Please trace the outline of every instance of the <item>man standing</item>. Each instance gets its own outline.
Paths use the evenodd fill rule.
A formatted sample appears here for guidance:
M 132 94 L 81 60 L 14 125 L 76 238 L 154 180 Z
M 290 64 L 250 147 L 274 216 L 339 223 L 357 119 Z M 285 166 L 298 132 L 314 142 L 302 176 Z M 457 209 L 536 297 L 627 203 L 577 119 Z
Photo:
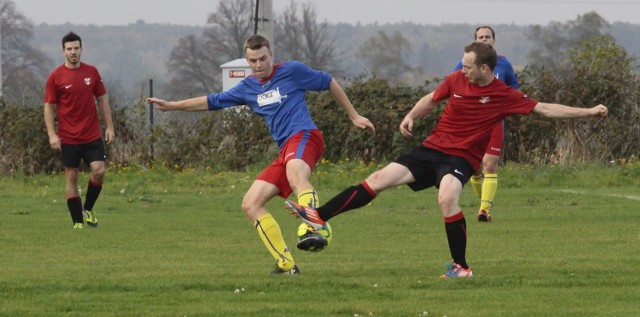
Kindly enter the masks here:
M 274 65 L 269 40 L 259 35 L 253 35 L 245 43 L 245 57 L 253 73 L 228 91 L 190 99 L 172 102 L 156 98 L 147 98 L 148 102 L 156 104 L 156 108 L 163 111 L 179 110 L 184 111 L 197 111 L 218 110 L 234 106 L 245 105 L 264 119 L 274 140 L 279 145 L 279 156 L 259 174 L 243 198 L 241 208 L 255 227 L 264 244 L 276 261 L 275 274 L 298 274 L 299 270 L 283 238 L 279 225 L 265 207 L 267 202 L 277 195 L 286 198 L 292 193 L 296 194 L 298 203 L 305 206 L 317 207 L 318 201 L 317 193 L 309 181 L 311 174 L 324 150 L 324 141 L 321 133 L 316 126 L 307 110 L 306 95 L 307 90 L 320 91 L 329 90 L 356 127 L 374 132 L 374 126 L 368 119 L 359 115 L 341 87 L 328 73 L 311 69 L 303 63 L 295 61 Z M 309 245 L 298 245 L 299 248 L 315 247 L 315 242 L 312 238 Z
M 400 185 L 407 184 L 414 192 L 434 186 L 438 189 L 438 202 L 444 217 L 445 229 L 453 263 L 442 278 L 459 277 L 471 277 L 473 273 L 466 261 L 467 230 L 466 221 L 458 202 L 463 186 L 478 167 L 490 138 L 493 127 L 509 115 L 537 113 L 550 118 L 572 118 L 607 115 L 607 108 L 601 104 L 589 109 L 537 102 L 495 78 L 494 71 L 497 61 L 496 51 L 487 43 L 473 42 L 465 47 L 462 59 L 463 69 L 451 74 L 432 92 L 421 98 L 400 123 L 400 132 L 407 138 L 413 137 L 414 120 L 431 113 L 440 100 L 449 99 L 436 127 L 420 145 L 368 177 L 360 184 L 346 189 L 316 210 L 287 200 L 284 205 L 309 225 L 319 228 L 328 220 L 344 212 L 367 205 L 383 190 Z
M 88 226 L 97 227 L 98 223 L 93 207 L 101 191 L 106 170 L 104 141 L 111 143 L 115 137 L 111 112 L 105 88 L 98 70 L 93 66 L 81 62 L 82 46 L 82 40 L 77 34 L 70 32 L 62 38 L 63 53 L 66 59 L 64 64 L 52 71 L 46 83 L 44 102 L 44 118 L 51 148 L 61 152 L 66 178 L 66 189 L 67 204 L 73 223 L 73 228 L 78 229 L 84 228 L 84 222 L 83 211 Z M 78 189 L 78 174 L 81 159 L 89 165 L 91 173 L 83 206 Z M 96 100 L 106 127 L 103 141 L 99 119 L 96 107 Z M 57 113 L 58 128 L 56 134 L 55 121 Z
M 490 140 L 482 160 L 482 167 L 471 177 L 470 182 L 474 191 L 480 200 L 480 205 L 477 218 L 479 222 L 489 222 L 493 219 L 491 214 L 494 200 L 498 185 L 497 168 L 501 158 L 502 146 L 504 138 L 504 120 L 495 126 L 492 132 Z M 515 89 L 519 88 L 517 77 L 509 60 L 505 56 L 497 55 L 497 64 L 494 70 L 494 74 L 496 78 L 503 81 L 509 86 Z M 489 26 L 481 26 L 475 29 L 475 40 L 495 47 L 495 31 Z M 454 67 L 454 71 L 462 69 L 462 60 Z

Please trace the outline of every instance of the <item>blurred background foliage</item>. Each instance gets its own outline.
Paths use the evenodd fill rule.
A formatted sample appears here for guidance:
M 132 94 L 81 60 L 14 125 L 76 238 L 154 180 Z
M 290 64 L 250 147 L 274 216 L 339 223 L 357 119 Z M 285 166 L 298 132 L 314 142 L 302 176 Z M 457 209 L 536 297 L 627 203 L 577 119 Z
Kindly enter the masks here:
M 370 27 L 366 26 L 332 25 L 317 21 L 314 6 L 293 3 L 276 19 L 275 36 L 289 42 L 276 41 L 276 56 L 300 60 L 315 68 L 326 70 L 337 78 L 360 113 L 376 125 L 376 136 L 355 128 L 329 93 L 308 92 L 309 110 L 326 140 L 325 160 L 329 162 L 351 161 L 366 164 L 390 161 L 422 141 L 436 124 L 442 108 L 416 123 L 414 140 L 406 140 L 399 133 L 398 125 L 417 100 L 432 90 L 456 63 L 459 50 L 471 37 L 474 27 L 467 25 L 431 26 L 402 24 Z M 640 86 L 638 60 L 615 40 L 620 40 L 633 50 L 637 40 L 623 36 L 634 32 L 634 26 L 617 24 L 614 29 L 594 11 L 566 23 L 551 23 L 546 26 L 532 26 L 526 34 L 527 42 L 512 38 L 514 26 L 496 26 L 499 52 L 508 51 L 513 62 L 528 55 L 528 64 L 514 63 L 522 91 L 537 100 L 589 108 L 600 103 L 609 107 L 609 117 L 600 119 L 554 120 L 535 115 L 508 117 L 503 160 L 529 164 L 568 164 L 582 162 L 637 162 L 640 151 Z M 108 161 L 119 166 L 142 166 L 146 168 L 159 164 L 173 169 L 200 168 L 238 171 L 270 162 L 279 152 L 262 120 L 244 107 L 204 113 L 160 113 L 144 103 L 146 81 L 137 80 L 136 67 L 159 59 L 146 54 L 134 63 L 114 62 L 108 59 L 95 65 L 107 74 L 114 67 L 124 65 L 129 73 L 115 77 L 135 80 L 124 85 L 118 80 L 105 77 L 116 127 L 116 142 L 107 146 Z M 0 0 L 2 38 L 3 98 L 0 104 L 0 175 L 51 173 L 63 171 L 58 154 L 49 148 L 41 101 L 46 73 L 54 67 L 52 61 L 29 41 L 34 38 L 32 23 L 17 10 L 13 1 Z M 251 31 L 241 22 L 231 32 L 226 29 L 233 21 L 245 21 L 251 0 L 221 1 L 218 10 L 211 14 L 204 29 L 148 25 L 142 22 L 129 27 L 146 30 L 147 37 L 135 32 L 119 32 L 116 38 L 127 43 L 144 46 L 148 39 L 159 47 L 128 47 L 127 51 L 148 54 L 158 51 L 162 39 L 172 38 L 175 44 L 166 60 L 171 90 L 165 90 L 167 99 L 186 98 L 219 90 L 219 65 L 241 54 L 243 41 Z M 109 45 L 109 41 L 98 41 L 102 28 L 87 25 L 79 30 L 92 35 L 85 41 L 94 58 L 106 53 L 111 58 L 130 55 L 100 49 L 100 45 Z M 51 29 L 43 38 L 58 38 L 72 26 L 43 26 L 39 29 Z M 137 97 L 125 97 L 124 87 L 140 87 Z M 360 75 L 349 74 L 359 64 Z M 347 48 L 356 52 L 350 55 L 344 53 Z M 155 121 L 151 125 L 150 114 L 155 114 Z
M 536 164 L 567 164 L 585 162 L 637 161 L 640 150 L 640 82 L 636 60 L 630 56 L 607 35 L 597 35 L 580 42 L 577 48 L 569 50 L 567 60 L 556 67 L 528 66 L 520 74 L 521 90 L 537 100 L 581 107 L 591 107 L 602 102 L 610 108 L 608 118 L 563 120 L 546 119 L 535 114 L 508 118 L 504 155 L 505 161 Z M 114 164 L 151 166 L 160 162 L 177 169 L 190 168 L 204 168 L 224 170 L 243 170 L 254 164 L 270 162 L 276 155 L 278 150 L 261 119 L 243 106 L 221 111 L 196 113 L 170 113 L 161 115 L 152 127 L 147 117 L 149 105 L 141 102 L 129 107 L 118 108 L 114 112 L 117 140 L 107 147 L 109 160 Z M 422 141 L 435 125 L 443 107 L 418 122 L 414 139 L 406 140 L 399 135 L 398 126 L 402 117 L 411 109 L 417 100 L 437 86 L 439 79 L 414 87 L 397 85 L 388 80 L 374 77 L 362 76 L 344 84 L 346 92 L 360 113 L 376 125 L 376 136 L 355 128 L 342 109 L 328 92 L 308 92 L 308 103 L 312 116 L 323 133 L 326 143 L 325 161 L 336 162 L 344 159 L 366 162 L 382 162 L 391 160 Z M 0 170 L 2 174 L 18 172 L 28 174 L 59 172 L 62 168 L 55 152 L 49 148 L 40 106 L 26 107 L 2 103 L 0 110 Z

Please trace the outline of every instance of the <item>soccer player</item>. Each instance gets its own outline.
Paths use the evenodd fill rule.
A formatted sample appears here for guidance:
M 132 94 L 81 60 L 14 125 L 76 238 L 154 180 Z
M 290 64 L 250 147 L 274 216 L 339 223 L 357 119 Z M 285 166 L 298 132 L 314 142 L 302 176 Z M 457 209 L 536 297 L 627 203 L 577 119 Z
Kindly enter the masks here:
M 101 191 L 106 170 L 105 161 L 105 149 L 104 142 L 111 143 L 115 137 L 113 121 L 106 91 L 99 73 L 96 67 L 81 62 L 82 46 L 82 40 L 77 34 L 70 32 L 62 38 L 63 53 L 66 59 L 65 63 L 51 72 L 46 83 L 44 101 L 44 118 L 51 148 L 60 152 L 65 171 L 66 181 L 65 191 L 67 199 L 67 204 L 73 223 L 73 228 L 78 229 L 84 228 L 84 215 L 88 226 L 98 227 L 98 221 L 93 207 Z M 91 172 L 83 206 L 78 189 L 78 173 L 81 160 L 88 164 Z M 96 107 L 96 100 L 106 127 L 103 140 L 99 119 Z M 55 121 L 57 113 L 58 128 L 56 134 Z
M 240 105 L 248 105 L 251 110 L 263 118 L 280 150 L 278 157 L 260 173 L 243 198 L 242 209 L 246 215 L 254 224 L 259 236 L 277 263 L 274 274 L 298 274 L 299 270 L 283 238 L 279 225 L 266 208 L 266 203 L 277 195 L 286 198 L 293 192 L 296 196 L 300 205 L 317 207 L 318 195 L 309 181 L 311 174 L 324 150 L 324 140 L 308 111 L 306 101 L 306 91 L 311 90 L 318 91 L 329 90 L 337 101 L 343 108 L 355 126 L 375 132 L 373 124 L 366 118 L 359 115 L 340 85 L 326 72 L 311 69 L 303 63 L 295 61 L 274 65 L 269 41 L 261 35 L 253 35 L 245 43 L 245 57 L 253 73 L 228 91 L 185 100 L 171 102 L 155 98 L 148 98 L 146 102 L 155 103 L 156 108 L 163 111 L 179 110 L 184 111 L 196 111 L 217 110 Z
M 494 128 L 492 132 L 491 137 L 482 160 L 482 167 L 476 171 L 470 179 L 470 183 L 474 191 L 480 200 L 480 205 L 477 218 L 479 222 L 490 222 L 492 219 L 492 213 L 493 203 L 498 185 L 497 168 L 501 158 L 501 152 L 504 136 L 504 121 L 500 121 Z M 509 86 L 515 89 L 519 88 L 517 77 L 509 60 L 501 55 L 497 55 L 497 64 L 494 70 L 494 74 L 496 78 L 503 81 Z M 476 29 L 474 34 L 475 40 L 495 46 L 495 31 L 489 26 L 481 26 Z M 454 67 L 454 71 L 462 69 L 462 60 Z
M 328 220 L 344 212 L 367 205 L 385 189 L 405 184 L 415 191 L 422 190 L 434 186 L 438 189 L 438 202 L 443 215 L 448 243 L 453 262 L 448 271 L 440 277 L 471 277 L 473 273 L 466 260 L 467 230 L 466 221 L 458 202 L 463 186 L 479 167 L 493 128 L 507 115 L 537 113 L 550 118 L 572 118 L 607 115 L 607 108 L 601 104 L 591 108 L 578 108 L 557 104 L 537 102 L 495 78 L 494 72 L 497 62 L 497 53 L 490 45 L 480 42 L 473 42 L 465 47 L 462 59 L 463 69 L 451 74 L 432 92 L 420 99 L 400 123 L 400 130 L 403 136 L 409 138 L 413 136 L 414 121 L 431 113 L 440 100 L 449 99 L 436 127 L 422 144 L 366 178 L 361 184 L 347 188 L 322 206 L 315 209 L 286 200 L 285 205 L 297 216 L 310 225 L 319 228 Z

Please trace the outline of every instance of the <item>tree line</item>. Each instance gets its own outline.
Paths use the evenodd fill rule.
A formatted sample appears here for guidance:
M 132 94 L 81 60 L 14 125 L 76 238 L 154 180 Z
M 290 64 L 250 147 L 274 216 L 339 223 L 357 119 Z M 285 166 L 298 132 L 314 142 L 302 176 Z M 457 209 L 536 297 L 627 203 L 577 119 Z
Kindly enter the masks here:
M 533 26 L 527 36 L 535 48 L 526 53 L 530 61 L 518 71 L 522 90 L 536 99 L 587 107 L 601 102 L 610 107 L 610 118 L 596 121 L 552 122 L 533 116 L 509 118 L 505 147 L 505 160 L 529 163 L 566 163 L 589 160 L 608 162 L 614 160 L 636 160 L 640 154 L 638 65 L 636 57 L 625 50 L 611 33 L 611 26 L 595 13 L 587 13 L 568 23 L 553 23 L 545 27 Z M 390 160 L 420 140 L 404 140 L 397 130 L 399 120 L 419 98 L 435 86 L 456 62 L 437 41 L 426 42 L 419 49 L 429 57 L 420 62 L 412 60 L 418 37 L 438 38 L 433 33 L 419 34 L 406 25 L 376 29 L 368 36 L 361 35 L 361 26 L 334 26 L 317 21 L 313 5 L 298 5 L 293 2 L 279 17 L 274 31 L 277 39 L 274 49 L 282 59 L 296 59 L 344 78 L 346 90 L 360 112 L 377 124 L 378 136 L 374 137 L 347 128 L 334 102 L 323 93 L 309 93 L 310 110 L 327 138 L 326 158 L 334 162 L 345 157 L 355 160 L 372 161 Z M 144 81 L 140 81 L 138 101 L 118 101 L 118 85 L 107 80 L 117 128 L 118 142 L 108 148 L 110 162 L 121 164 L 153 164 L 160 162 L 181 168 L 196 167 L 239 169 L 269 159 L 277 150 L 259 118 L 243 111 L 220 111 L 209 115 L 177 114 L 163 115 L 153 127 L 148 122 L 148 105 L 143 103 Z M 27 103 L 27 88 L 45 84 L 47 57 L 30 44 L 32 25 L 16 11 L 12 2 L 2 0 L 3 69 L 16 69 L 32 77 L 5 77 L 4 91 L 14 93 L 6 95 L 0 109 L 0 174 L 19 171 L 27 174 L 61 171 L 56 155 L 49 150 L 40 107 L 42 92 L 34 92 L 37 102 Z M 177 39 L 164 65 L 153 65 L 155 69 L 168 67 L 168 84 L 161 97 L 181 98 L 219 90 L 220 64 L 242 56 L 242 44 L 250 32 L 250 0 L 221 1 L 218 10 L 210 14 L 205 28 L 182 28 L 177 32 L 166 31 L 161 35 Z M 453 41 L 456 52 L 472 39 L 472 26 L 447 26 L 461 36 Z M 4 41 L 5 25 L 11 21 L 18 21 L 11 27 L 23 33 L 13 37 L 23 45 L 8 51 Z M 127 46 L 145 42 L 143 38 L 130 32 L 123 32 Z M 365 70 L 349 77 L 346 73 L 353 61 L 361 62 Z M 94 43 L 89 28 L 84 43 L 86 56 L 91 56 Z M 435 122 L 436 112 L 433 120 L 423 120 L 416 129 L 427 134 Z M 509 42 L 509 33 L 497 29 L 498 43 Z M 344 47 L 353 48 L 355 59 L 344 60 Z M 4 68 L 6 58 L 24 62 Z M 72 26 L 58 26 L 54 41 L 59 45 L 60 30 Z M 427 70 L 424 63 L 440 65 L 440 70 Z M 30 59 L 22 49 L 35 51 L 36 60 Z M 158 26 L 141 23 L 137 26 L 157 30 Z M 151 54 L 157 47 L 146 47 L 146 53 Z M 138 61 L 149 64 L 151 58 Z M 87 26 L 96 32 L 99 27 Z

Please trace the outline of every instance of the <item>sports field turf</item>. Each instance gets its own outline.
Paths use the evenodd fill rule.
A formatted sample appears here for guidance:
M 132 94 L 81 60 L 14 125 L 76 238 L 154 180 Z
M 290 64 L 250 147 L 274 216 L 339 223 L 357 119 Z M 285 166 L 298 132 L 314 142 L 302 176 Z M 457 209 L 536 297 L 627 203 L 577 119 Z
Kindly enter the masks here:
M 404 186 L 383 192 L 370 206 L 333 218 L 334 242 L 322 253 L 293 252 L 303 273 L 298 276 L 271 276 L 273 261 L 238 205 L 256 173 L 226 173 L 125 170 L 108 172 L 104 190 L 96 206 L 101 227 L 94 229 L 72 230 L 63 195 L 64 176 L 0 177 L 0 316 L 415 316 L 640 316 L 640 203 L 639 168 L 624 169 L 560 168 L 535 169 L 519 166 L 503 167 L 492 224 L 475 222 L 477 200 L 469 187 L 464 190 L 461 205 L 467 217 L 469 238 L 468 259 L 475 275 L 472 279 L 438 279 L 450 257 L 434 188 L 416 194 Z M 320 169 L 314 179 L 322 202 L 367 175 L 344 176 Z M 295 247 L 295 230 L 299 222 L 285 212 L 282 199 L 276 198 L 269 205 L 291 247 Z M 87 175 L 82 174 L 80 183 L 85 184 Z

